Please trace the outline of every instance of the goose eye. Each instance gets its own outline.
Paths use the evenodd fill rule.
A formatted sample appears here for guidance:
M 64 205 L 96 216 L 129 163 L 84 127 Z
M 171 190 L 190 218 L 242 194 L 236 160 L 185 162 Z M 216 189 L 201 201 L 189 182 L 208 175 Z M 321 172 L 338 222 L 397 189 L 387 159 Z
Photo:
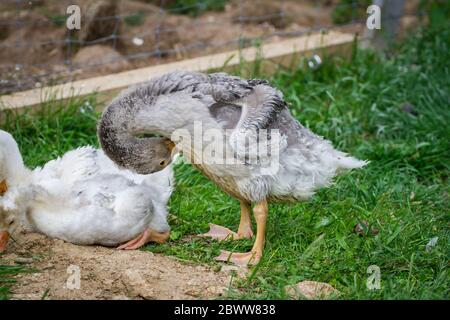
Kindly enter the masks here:
M 161 160 L 160 163 L 161 166 L 164 166 L 166 162 L 164 161 L 166 160 Z

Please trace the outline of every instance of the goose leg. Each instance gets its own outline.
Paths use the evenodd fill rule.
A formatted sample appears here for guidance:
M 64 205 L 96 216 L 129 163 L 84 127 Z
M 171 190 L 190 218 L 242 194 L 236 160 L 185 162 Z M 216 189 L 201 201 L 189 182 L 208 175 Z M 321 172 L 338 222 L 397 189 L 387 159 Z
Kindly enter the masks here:
M 244 201 L 240 201 L 241 209 L 241 215 L 240 222 L 238 230 L 238 235 L 239 239 L 240 239 L 244 238 L 249 239 L 253 237 L 252 225 L 251 216 L 251 207 L 249 203 Z
M 260 260 L 262 256 L 265 243 L 266 224 L 267 220 L 268 212 L 268 205 L 266 200 L 264 200 L 255 205 L 253 211 L 257 225 L 257 233 L 255 242 L 253 247 L 251 251 L 246 253 L 231 253 L 231 252 L 222 250 L 220 255 L 214 259 L 220 261 L 229 261 L 236 265 L 240 266 L 244 266 L 257 264 Z
M 170 234 L 170 232 L 161 233 L 149 228 L 148 228 L 140 235 L 134 239 L 118 247 L 117 249 L 124 250 L 134 250 L 139 248 L 143 246 L 149 242 L 154 242 L 162 244 L 163 243 L 167 240 Z
M 241 217 L 238 231 L 237 233 L 225 227 L 210 223 L 209 225 L 210 229 L 207 233 L 201 234 L 198 236 L 203 237 L 210 237 L 220 241 L 228 239 L 232 239 L 234 240 L 247 238 L 248 239 L 252 238 L 253 234 L 251 226 L 251 209 L 250 204 L 244 201 L 241 201 Z

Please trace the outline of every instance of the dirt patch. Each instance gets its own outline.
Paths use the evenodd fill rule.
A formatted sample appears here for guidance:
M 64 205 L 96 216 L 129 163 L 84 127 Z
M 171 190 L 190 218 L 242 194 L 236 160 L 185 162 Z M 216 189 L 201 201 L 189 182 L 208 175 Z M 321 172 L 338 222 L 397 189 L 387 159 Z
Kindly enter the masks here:
M 127 69 L 130 65 L 126 59 L 119 53 L 113 49 L 107 46 L 101 45 L 93 45 L 91 46 L 84 47 L 77 52 L 73 59 L 73 65 L 76 67 L 91 66 L 97 69 L 97 72 L 95 70 L 91 72 L 92 76 L 95 76 L 99 70 L 101 73 L 109 73 L 116 72 Z M 89 71 L 86 71 L 87 74 Z
M 43 235 L 32 233 L 27 234 L 20 232 L 15 235 L 16 242 L 10 243 L 7 249 L 7 253 L 2 256 L 3 263 L 10 264 L 25 263 L 37 272 L 20 274 L 16 276 L 17 283 L 11 288 L 11 299 L 173 299 L 211 299 L 225 295 L 231 279 L 230 272 L 226 269 L 216 272 L 207 266 L 181 262 L 172 257 L 168 257 L 144 251 L 120 251 L 115 249 L 96 246 L 78 246 L 55 239 L 50 239 Z M 78 285 L 76 274 L 79 269 L 79 289 L 72 289 Z
M 256 3 L 252 1 L 229 1 L 223 11 L 208 11 L 197 17 L 177 14 L 177 11 L 163 10 L 158 6 L 147 2 L 124 0 L 114 2 L 108 1 L 77 0 L 72 3 L 80 5 L 83 15 L 82 30 L 68 32 L 65 26 L 66 2 L 42 0 L 18 7 L 15 2 L 0 4 L 0 20 L 6 23 L 0 23 L 0 71 L 3 75 L 0 80 L 0 94 L 63 81 L 69 77 L 73 80 L 117 71 L 99 66 L 74 64 L 77 52 L 87 46 L 106 45 L 128 60 L 127 69 L 142 67 L 234 49 L 239 45 L 250 46 L 252 39 L 273 35 L 278 31 L 305 30 L 315 24 L 329 24 L 331 6 L 316 5 L 303 1 L 294 0 L 286 1 L 260 0 Z M 277 41 L 279 36 L 275 36 L 265 41 Z M 92 61 L 100 62 L 101 56 L 97 55 Z
M 83 14 L 82 29 L 68 31 L 65 25 L 67 1 L 27 1 L 19 2 L 8 0 L 0 5 L 0 94 L 61 82 L 68 79 L 76 80 L 96 75 L 108 74 L 119 70 L 143 67 L 230 50 L 242 46 L 247 47 L 253 45 L 255 39 L 262 39 L 266 42 L 278 41 L 284 37 L 292 36 L 328 28 L 348 32 L 363 32 L 365 24 L 349 24 L 338 26 L 333 24 L 333 9 L 342 2 L 338 0 L 311 1 L 307 0 L 228 0 L 223 11 L 207 11 L 198 16 L 183 15 L 176 9 L 161 8 L 159 4 L 163 3 L 169 5 L 171 1 L 145 1 L 127 0 L 113 1 L 75 0 L 70 3 L 79 5 Z M 99 63 L 83 64 L 73 62 L 78 52 L 83 48 L 96 45 L 109 46 L 117 55 L 127 59 L 126 67 L 113 70 L 103 65 L 101 55 L 94 56 L 91 60 Z M 407 1 L 405 13 L 410 15 L 417 10 L 418 0 Z

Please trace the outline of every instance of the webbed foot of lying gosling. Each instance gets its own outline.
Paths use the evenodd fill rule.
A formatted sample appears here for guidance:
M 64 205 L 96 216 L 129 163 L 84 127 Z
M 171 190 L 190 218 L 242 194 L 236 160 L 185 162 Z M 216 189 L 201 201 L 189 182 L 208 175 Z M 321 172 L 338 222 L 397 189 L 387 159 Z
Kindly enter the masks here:
M 170 231 L 165 232 L 161 233 L 149 228 L 150 229 L 147 229 L 140 235 L 134 239 L 118 247 L 117 249 L 124 250 L 135 250 L 143 246 L 149 242 L 154 242 L 162 244 L 163 243 L 167 240 L 170 234 Z

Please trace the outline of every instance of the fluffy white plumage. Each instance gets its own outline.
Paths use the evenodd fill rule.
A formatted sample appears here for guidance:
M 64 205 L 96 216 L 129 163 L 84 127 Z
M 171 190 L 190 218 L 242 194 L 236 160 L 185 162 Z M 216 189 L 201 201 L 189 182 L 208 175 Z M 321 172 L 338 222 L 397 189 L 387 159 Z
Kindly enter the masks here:
M 171 165 L 159 172 L 148 175 L 141 175 L 119 168 L 100 150 L 90 147 L 84 147 L 68 152 L 60 158 L 51 161 L 41 168 L 30 170 L 24 166 L 17 143 L 11 135 L 0 130 L 0 181 L 6 180 L 9 189 L 0 200 L 0 211 L 3 211 L 3 218 L 11 214 L 30 231 L 38 232 L 76 244 L 99 244 L 109 246 L 120 244 L 136 237 L 148 228 L 163 233 L 170 230 L 167 220 L 167 204 L 173 189 L 173 171 Z

